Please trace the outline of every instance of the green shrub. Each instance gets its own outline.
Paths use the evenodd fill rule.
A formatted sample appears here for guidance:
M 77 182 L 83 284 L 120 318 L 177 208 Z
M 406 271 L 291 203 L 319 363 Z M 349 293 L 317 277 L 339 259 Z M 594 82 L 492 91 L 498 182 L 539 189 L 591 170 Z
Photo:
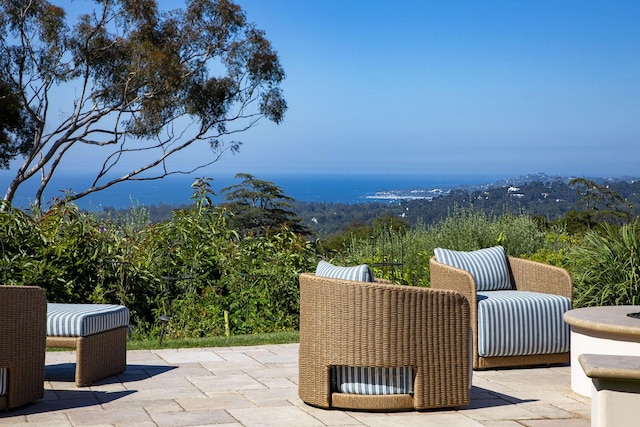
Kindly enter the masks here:
M 525 214 L 496 216 L 469 208 L 455 207 L 444 220 L 432 225 L 419 224 L 410 229 L 400 220 L 384 218 L 367 227 L 360 227 L 340 238 L 342 249 L 309 243 L 305 238 L 287 228 L 265 228 L 263 232 L 243 237 L 228 225 L 229 212 L 211 202 L 209 186 L 205 181 L 198 181 L 193 206 L 174 211 L 170 220 L 150 225 L 146 210 L 138 208 L 122 220 L 99 219 L 71 204 L 62 203 L 43 213 L 30 214 L 10 207 L 0 212 L 0 240 L 2 244 L 2 281 L 7 284 L 42 286 L 51 302 L 83 302 L 124 304 L 130 309 L 136 338 L 157 337 L 160 331 L 160 315 L 170 315 L 166 338 L 190 338 L 296 330 L 299 322 L 299 296 L 298 277 L 301 272 L 315 270 L 318 254 L 342 265 L 371 264 L 376 276 L 415 286 L 429 286 L 429 261 L 436 247 L 467 251 L 497 245 L 505 246 L 506 253 L 568 268 L 575 282 L 575 305 L 639 304 L 640 250 L 640 227 L 638 221 L 623 227 L 606 226 L 581 237 L 569 235 L 562 229 L 540 230 L 535 219 Z
M 630 224 L 621 226 L 604 225 L 599 231 L 593 231 L 586 233 L 581 244 L 569 252 L 569 263 L 574 283 L 574 303 L 575 307 L 601 305 L 609 305 L 640 304 L 640 225 L 637 219 Z
M 300 273 L 315 268 L 313 255 L 310 244 L 300 236 L 284 228 L 276 233 L 268 233 L 259 238 L 245 239 L 240 245 L 237 259 L 236 274 L 231 274 L 222 280 L 227 286 L 229 291 L 226 301 L 226 308 L 229 312 L 231 328 L 235 333 L 251 333 L 273 331 L 295 330 L 298 326 L 299 318 L 299 290 L 298 277 Z
M 167 329 L 170 337 L 197 337 L 223 333 L 228 326 L 232 334 L 292 330 L 298 328 L 298 275 L 309 268 L 312 254 L 309 246 L 303 238 L 285 228 L 275 231 L 268 229 L 259 235 L 240 238 L 237 232 L 228 227 L 228 214 L 225 209 L 212 205 L 207 186 L 200 188 L 194 198 L 195 208 L 176 211 L 172 219 L 155 227 L 154 234 L 145 246 L 147 252 L 152 254 L 152 270 L 156 272 L 151 306 L 153 310 L 145 316 L 150 325 L 161 315 L 168 314 L 171 319 Z M 157 320 L 150 333 L 158 333 Z M 228 325 L 224 321 L 228 313 Z
M 581 241 L 579 236 L 571 235 L 567 233 L 562 229 L 551 229 L 545 233 L 545 245 L 539 249 L 534 253 L 530 255 L 524 255 L 522 257 L 535 261 L 564 268 L 568 268 L 569 258 L 569 252 L 571 248 L 579 245 Z
M 101 223 L 80 211 L 76 206 L 69 204 L 60 204 L 41 214 L 36 214 L 30 217 L 18 210 L 11 210 L 2 214 L 4 226 L 1 238 L 5 243 L 5 250 L 10 256 L 8 264 L 10 268 L 7 280 L 8 284 L 18 284 L 44 287 L 49 302 L 77 302 L 96 301 L 106 282 L 110 281 L 110 255 L 118 252 L 117 247 L 121 242 L 107 223 Z
M 3 280 L 6 284 L 39 286 L 45 289 L 48 302 L 83 303 L 113 303 L 125 305 L 131 309 L 133 322 L 140 324 L 140 314 L 147 310 L 149 300 L 147 292 L 153 281 L 147 254 L 140 241 L 148 230 L 142 230 L 136 233 L 128 234 L 118 225 L 108 220 L 98 220 L 90 214 L 80 211 L 74 204 L 62 203 L 43 213 L 37 212 L 30 215 L 18 209 L 10 209 L 0 213 L 0 238 L 4 246 L 4 265 L 9 267 L 3 271 Z
M 84 303 L 115 303 L 125 305 L 131 310 L 131 320 L 136 337 L 158 336 L 160 329 L 160 315 L 169 315 L 168 337 L 182 338 L 220 335 L 226 333 L 225 312 L 231 334 L 297 330 L 299 314 L 298 274 L 313 268 L 315 258 L 310 244 L 303 238 L 285 228 L 278 230 L 267 229 L 259 236 L 240 239 L 237 232 L 228 226 L 228 211 L 212 204 L 208 186 L 204 183 L 197 187 L 193 207 L 174 211 L 171 219 L 160 224 L 147 224 L 145 211 L 137 210 L 125 221 L 100 220 L 71 204 L 63 203 L 44 213 L 28 214 L 23 211 L 9 208 L 0 213 L 0 238 L 3 248 L 3 282 L 18 285 L 33 285 L 45 288 L 49 302 Z
M 434 235 L 432 249 L 436 247 L 442 247 L 454 250 L 469 251 L 499 245 L 503 246 L 507 254 L 514 256 L 520 256 L 533 253 L 545 245 L 545 234 L 540 231 L 536 222 L 531 216 L 524 213 L 516 215 L 508 213 L 498 216 L 470 208 L 455 207 L 446 218 L 432 227 Z
M 431 226 L 429 235 L 431 240 L 429 247 L 431 254 L 433 254 L 432 250 L 436 247 L 441 247 L 461 251 L 468 251 L 493 246 L 500 243 L 500 233 L 497 227 L 497 218 L 482 211 L 469 208 L 462 208 L 458 206 L 454 207 L 443 220 Z
M 274 234 L 268 233 L 260 237 L 247 238 L 242 241 L 232 241 L 217 276 L 195 284 L 187 280 L 176 282 L 176 291 L 171 298 L 158 305 L 172 317 L 167 333 L 174 338 L 199 337 L 223 334 L 226 330 L 225 311 L 228 316 L 228 326 L 232 334 L 243 334 L 297 330 L 299 321 L 299 296 L 298 277 L 301 272 L 312 268 L 312 252 L 309 244 L 296 234 L 284 229 Z
M 393 280 L 398 283 L 419 286 L 429 286 L 429 260 L 433 255 L 435 247 L 442 247 L 455 250 L 468 251 L 502 244 L 509 255 L 521 256 L 534 254 L 546 245 L 545 234 L 539 230 L 537 223 L 531 216 L 524 214 L 517 215 L 507 214 L 499 217 L 469 208 L 455 207 L 444 220 L 432 225 L 419 224 L 410 230 L 389 228 L 366 239 L 353 236 L 350 246 L 344 252 L 334 255 L 335 262 L 345 265 L 353 265 L 361 263 L 402 262 L 402 267 L 373 268 L 376 276 Z M 391 248 L 394 256 L 389 257 Z

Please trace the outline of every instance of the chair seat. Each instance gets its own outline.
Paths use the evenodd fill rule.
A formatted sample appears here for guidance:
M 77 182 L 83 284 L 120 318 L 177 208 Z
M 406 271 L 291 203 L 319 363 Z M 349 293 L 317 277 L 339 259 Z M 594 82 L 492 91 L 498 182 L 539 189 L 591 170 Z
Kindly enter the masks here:
M 478 307 L 478 354 L 482 357 L 507 356 L 523 356 L 541 354 L 551 354 L 568 352 L 570 347 L 569 337 L 570 333 L 569 327 L 563 320 L 563 314 L 571 308 L 571 299 L 558 295 L 534 292 L 507 290 L 497 291 L 486 291 L 477 293 Z
M 119 305 L 105 304 L 75 304 L 47 303 L 47 336 L 66 337 L 81 337 L 115 329 L 124 326 L 128 326 L 129 318 L 129 312 L 127 308 Z
M 338 392 L 346 393 L 375 395 L 396 394 L 413 394 L 413 370 L 411 367 L 389 368 L 356 367 L 342 366 L 332 366 L 332 389 Z

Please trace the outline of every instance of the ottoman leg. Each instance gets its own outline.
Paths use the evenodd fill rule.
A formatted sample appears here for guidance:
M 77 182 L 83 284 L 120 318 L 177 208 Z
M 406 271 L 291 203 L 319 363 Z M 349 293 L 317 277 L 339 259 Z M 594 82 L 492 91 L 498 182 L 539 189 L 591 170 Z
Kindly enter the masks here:
M 83 337 L 78 337 L 76 349 L 77 353 L 76 358 L 76 385 L 79 387 L 88 386 L 94 382 L 122 372 L 126 369 L 126 349 L 127 327 L 120 327 L 115 329 Z

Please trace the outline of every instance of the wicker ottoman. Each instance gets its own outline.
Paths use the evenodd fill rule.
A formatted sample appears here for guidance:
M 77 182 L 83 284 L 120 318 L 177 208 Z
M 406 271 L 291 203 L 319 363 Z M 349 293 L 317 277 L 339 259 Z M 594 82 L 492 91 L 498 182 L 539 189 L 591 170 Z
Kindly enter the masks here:
M 119 305 L 99 304 L 71 304 L 47 303 L 47 336 L 46 343 L 47 347 L 53 347 L 72 348 L 76 349 L 76 358 L 75 381 L 78 387 L 87 386 L 97 381 L 124 371 L 126 367 L 126 344 L 129 319 L 129 312 L 127 308 Z

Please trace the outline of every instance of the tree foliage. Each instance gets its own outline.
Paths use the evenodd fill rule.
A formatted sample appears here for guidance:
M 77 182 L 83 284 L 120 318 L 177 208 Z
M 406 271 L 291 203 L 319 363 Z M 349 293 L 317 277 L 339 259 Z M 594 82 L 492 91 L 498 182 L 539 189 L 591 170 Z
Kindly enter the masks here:
M 28 142 L 32 139 L 35 131 L 34 125 L 24 110 L 20 106 L 20 100 L 15 91 L 10 85 L 10 82 L 4 81 L 0 75 L 0 168 L 5 169 L 9 168 L 9 162 L 18 155 L 26 152 L 29 148 Z
M 40 185 L 34 200 L 37 205 L 41 204 L 43 192 L 69 153 L 88 146 L 101 163 L 87 189 L 68 195 L 71 201 L 124 181 L 158 179 L 175 173 L 189 173 L 215 162 L 225 150 L 237 151 L 242 143 L 226 139 L 253 126 L 262 117 L 278 123 L 282 120 L 287 107 L 280 88 L 284 75 L 278 56 L 263 32 L 250 23 L 240 7 L 228 0 L 190 0 L 184 10 L 160 11 L 155 0 L 120 0 L 95 2 L 94 8 L 70 26 L 64 9 L 45 0 L 3 2 L 0 7 L 0 167 L 7 168 L 12 160 L 21 159 L 4 198 L 11 202 L 19 185 L 32 178 L 40 179 Z M 185 165 L 172 159 L 189 147 L 201 145 L 211 148 L 211 156 L 195 165 Z M 75 95 L 67 105 L 58 103 L 71 93 Z
M 300 220 L 294 212 L 292 203 L 295 199 L 285 194 L 282 188 L 269 181 L 261 180 L 250 174 L 238 173 L 235 178 L 243 180 L 239 183 L 225 188 L 221 190 L 226 200 L 225 206 L 234 214 L 231 220 L 232 225 L 244 235 L 261 235 L 270 229 L 278 229 L 283 226 L 298 234 L 308 234 L 307 230 L 300 224 Z

